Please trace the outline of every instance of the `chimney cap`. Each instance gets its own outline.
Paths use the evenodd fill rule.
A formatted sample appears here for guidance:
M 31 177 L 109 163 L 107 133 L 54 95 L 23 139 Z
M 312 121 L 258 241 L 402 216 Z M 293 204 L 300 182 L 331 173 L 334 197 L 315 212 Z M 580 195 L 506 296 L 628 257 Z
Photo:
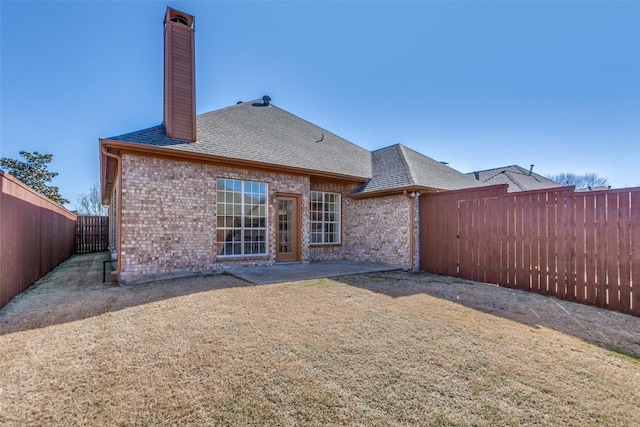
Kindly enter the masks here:
M 191 28 L 195 27 L 194 26 L 195 17 L 194 16 L 170 7 L 167 8 L 164 21 L 165 25 L 171 22 L 178 23 L 187 27 Z

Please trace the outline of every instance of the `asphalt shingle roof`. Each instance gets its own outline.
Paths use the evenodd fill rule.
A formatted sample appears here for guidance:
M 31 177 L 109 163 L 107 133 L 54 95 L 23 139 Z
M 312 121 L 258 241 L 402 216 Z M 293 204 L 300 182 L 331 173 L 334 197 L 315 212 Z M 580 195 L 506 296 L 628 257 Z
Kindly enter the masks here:
M 442 190 L 450 190 L 483 186 L 483 184 L 468 176 L 442 163 L 428 157 L 401 144 L 397 144 L 372 152 L 372 166 L 373 172 L 372 179 L 357 190 L 360 194 L 386 190 L 392 188 L 415 187 L 423 187 Z
M 193 143 L 168 138 L 162 125 L 139 131 L 107 138 L 111 140 L 166 148 L 172 150 L 196 153 L 286 167 L 350 176 L 367 179 L 371 176 L 371 152 L 271 104 L 266 106 L 260 101 L 247 102 L 196 116 L 197 141 Z
M 466 175 L 473 177 L 484 185 L 509 184 L 507 192 L 512 192 L 552 188 L 562 186 L 553 181 L 529 170 L 516 165 L 512 165 L 503 167 L 467 173 Z
M 265 106 L 262 100 L 247 102 L 196 116 L 197 139 L 195 143 L 167 138 L 163 125 L 112 137 L 107 140 L 164 148 L 181 152 L 202 154 L 233 160 L 240 160 L 307 171 L 311 174 L 323 173 L 352 177 L 364 182 L 355 192 L 361 194 L 413 187 L 448 190 L 483 186 L 481 182 L 402 145 L 398 144 L 371 152 L 271 104 Z

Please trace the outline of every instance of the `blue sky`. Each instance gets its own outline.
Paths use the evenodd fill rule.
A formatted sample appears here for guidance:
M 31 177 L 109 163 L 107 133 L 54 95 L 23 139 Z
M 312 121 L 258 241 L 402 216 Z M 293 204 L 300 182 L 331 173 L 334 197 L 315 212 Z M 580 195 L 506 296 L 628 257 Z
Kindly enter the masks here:
M 98 139 L 153 126 L 162 121 L 162 22 L 167 4 L 196 16 L 196 98 L 198 114 L 269 95 L 274 104 L 372 151 L 399 142 L 464 172 L 517 164 L 542 174 L 594 172 L 608 178 L 613 187 L 640 186 L 640 1 L 481 1 L 339 2 L 335 1 L 137 2 L 37 2 L 1 0 L 0 9 L 0 157 L 18 158 L 20 149 L 54 154 L 50 169 L 60 174 L 54 181 L 73 209 L 77 198 L 99 180 Z

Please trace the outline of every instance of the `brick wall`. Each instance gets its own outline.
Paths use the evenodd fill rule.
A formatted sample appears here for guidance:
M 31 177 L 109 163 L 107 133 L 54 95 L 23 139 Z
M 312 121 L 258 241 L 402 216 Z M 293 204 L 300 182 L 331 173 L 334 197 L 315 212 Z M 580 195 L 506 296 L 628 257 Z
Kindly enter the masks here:
M 410 234 L 410 199 L 403 195 L 394 195 L 367 199 L 351 200 L 348 207 L 345 217 L 350 219 L 346 223 L 345 233 L 348 238 L 345 250 L 349 253 L 348 259 L 377 262 L 409 268 L 410 264 L 410 250 L 409 246 Z
M 370 261 L 410 268 L 412 264 L 410 258 L 410 226 L 412 222 L 417 235 L 417 209 L 413 209 L 414 221 L 410 220 L 412 200 L 403 195 L 388 196 L 366 199 L 352 199 L 349 195 L 356 185 L 311 181 L 305 176 L 242 169 L 215 165 L 123 154 L 122 159 L 122 182 L 120 280 L 124 285 L 162 278 L 207 272 L 227 267 L 272 265 L 275 261 L 276 194 L 301 194 L 301 261 L 344 259 L 359 261 Z M 230 259 L 217 256 L 216 235 L 216 181 L 219 177 L 233 179 L 266 182 L 268 186 L 268 255 L 254 256 Z M 342 194 L 342 245 L 309 245 L 309 190 L 336 192 Z M 417 250 L 413 250 L 414 260 L 417 264 Z M 418 243 L 413 239 L 414 249 Z
M 276 193 L 302 194 L 302 246 L 301 257 L 303 262 L 309 262 L 308 239 L 308 200 L 309 178 L 301 176 L 254 171 L 204 164 L 124 154 L 122 158 L 122 190 L 120 276 L 121 283 L 136 283 L 157 278 L 178 276 L 211 271 L 224 267 L 268 265 L 275 263 L 275 237 L 273 226 L 276 222 L 274 203 Z M 269 229 L 268 240 L 268 255 L 228 259 L 217 258 L 216 235 L 216 181 L 217 177 L 244 180 L 267 182 L 269 207 L 268 216 Z
M 399 266 L 407 269 L 417 265 L 417 241 L 410 238 L 410 228 L 413 223 L 413 232 L 417 234 L 417 201 L 410 199 L 403 194 L 363 199 L 354 199 L 348 196 L 356 186 L 335 183 L 317 182 L 313 181 L 310 188 L 315 191 L 324 191 L 340 193 L 342 201 L 341 245 L 315 245 L 310 247 L 312 260 L 329 260 L 344 259 L 356 261 L 368 261 Z M 413 253 L 410 249 L 411 240 L 414 248 Z M 412 254 L 414 259 L 412 265 L 410 257 Z M 412 213 L 411 204 L 415 207 Z M 413 222 L 410 220 L 413 212 Z

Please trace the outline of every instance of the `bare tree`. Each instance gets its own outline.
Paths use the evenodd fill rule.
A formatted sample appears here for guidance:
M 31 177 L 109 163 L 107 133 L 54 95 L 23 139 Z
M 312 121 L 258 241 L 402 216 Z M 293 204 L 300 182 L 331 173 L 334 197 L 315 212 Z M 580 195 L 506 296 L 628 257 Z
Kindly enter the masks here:
M 564 186 L 574 186 L 578 189 L 607 186 L 609 185 L 607 178 L 598 176 L 596 173 L 586 173 L 582 175 L 578 175 L 571 173 L 562 173 L 555 175 L 548 175 L 545 177 Z
M 97 183 L 91 187 L 90 192 L 81 194 L 77 197 L 76 210 L 80 215 L 93 215 L 104 216 L 108 215 L 108 207 L 101 204 L 100 189 Z

